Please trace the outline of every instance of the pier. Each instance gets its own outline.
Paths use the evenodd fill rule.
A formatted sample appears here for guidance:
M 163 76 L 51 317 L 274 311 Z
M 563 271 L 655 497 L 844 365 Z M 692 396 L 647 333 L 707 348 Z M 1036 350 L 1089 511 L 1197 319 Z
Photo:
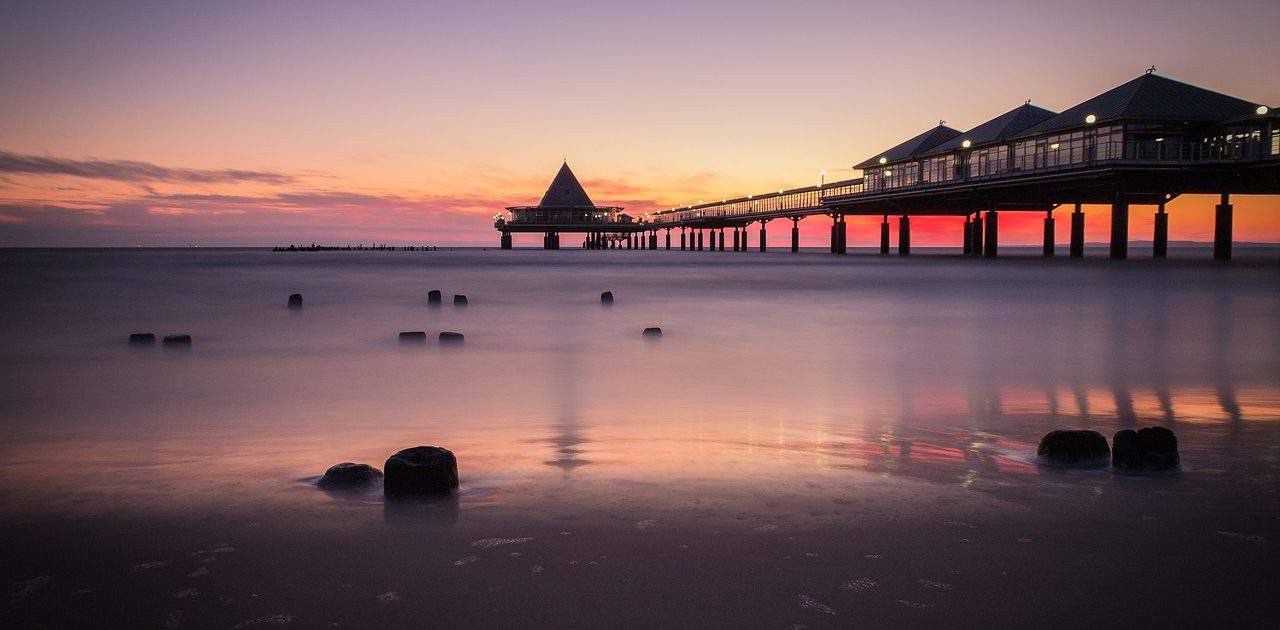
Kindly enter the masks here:
M 1150 72 L 1058 113 L 1027 102 L 964 132 L 941 123 L 853 165 L 862 177 L 663 210 L 637 220 L 614 208 L 594 207 L 565 164 L 539 206 L 507 208 L 510 217 L 495 217 L 503 249 L 510 249 L 512 232 L 542 232 L 546 249 L 558 249 L 560 233 L 587 233 L 586 249 L 660 249 L 669 249 L 749 252 L 752 232 L 757 232 L 756 250 L 767 251 L 767 225 L 776 218 L 791 221 L 791 252 L 799 252 L 799 220 L 821 214 L 831 218 L 830 253 L 847 254 L 847 221 L 854 217 L 871 217 L 880 221 L 879 253 L 892 254 L 890 221 L 898 221 L 898 255 L 911 255 L 911 217 L 951 216 L 958 220 L 956 239 L 966 256 L 999 256 L 999 215 L 1006 212 L 1031 212 L 1044 214 L 1043 256 L 1055 256 L 1055 212 L 1070 211 L 1069 258 L 1083 257 L 1085 237 L 1083 205 L 1110 206 L 1109 254 L 1112 259 L 1128 258 L 1129 216 L 1134 206 L 1149 206 L 1154 213 L 1153 256 L 1167 257 L 1170 218 L 1166 204 L 1186 193 L 1216 195 L 1213 258 L 1228 261 L 1233 244 L 1233 194 L 1280 195 L 1280 122 L 1273 108 L 1167 78 Z

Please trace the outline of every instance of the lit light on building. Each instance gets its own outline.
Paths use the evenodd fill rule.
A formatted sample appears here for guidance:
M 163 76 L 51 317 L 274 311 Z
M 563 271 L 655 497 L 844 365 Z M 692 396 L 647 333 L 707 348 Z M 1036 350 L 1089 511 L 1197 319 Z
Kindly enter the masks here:
M 1269 108 L 1264 105 L 1259 105 L 1255 110 L 1257 115 L 1265 115 L 1269 113 Z
M 970 140 L 966 139 L 961 144 L 962 148 L 970 148 L 972 144 Z
M 887 162 L 887 158 L 885 157 L 880 157 L 878 161 L 880 165 L 881 164 L 886 164 Z
M 1088 124 L 1093 124 L 1097 122 L 1097 116 L 1093 114 L 1090 114 L 1085 117 L 1085 122 Z

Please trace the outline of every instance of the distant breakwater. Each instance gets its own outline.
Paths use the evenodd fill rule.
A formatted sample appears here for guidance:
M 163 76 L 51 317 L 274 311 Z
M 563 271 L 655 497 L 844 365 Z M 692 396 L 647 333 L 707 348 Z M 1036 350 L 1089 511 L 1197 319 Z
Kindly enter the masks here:
M 272 252 L 305 252 L 328 251 L 438 251 L 438 246 L 398 246 L 382 245 L 330 246 L 313 244 L 307 245 L 294 245 L 273 247 Z

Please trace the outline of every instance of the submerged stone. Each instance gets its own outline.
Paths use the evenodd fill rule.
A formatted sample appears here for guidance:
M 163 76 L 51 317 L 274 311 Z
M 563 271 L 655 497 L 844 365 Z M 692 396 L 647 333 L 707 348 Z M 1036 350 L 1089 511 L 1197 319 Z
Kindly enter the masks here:
M 295 293 L 288 296 L 288 308 L 294 309 L 302 308 L 303 304 L 303 299 L 301 293 Z
M 316 485 L 326 489 L 357 489 L 366 488 L 378 482 L 383 476 L 382 472 L 370 465 L 347 462 L 343 462 L 328 468 Z
M 1176 470 L 1180 467 L 1177 439 L 1172 431 L 1163 427 L 1148 427 L 1136 431 L 1128 429 L 1117 432 L 1113 437 L 1112 462 L 1116 469 L 1127 472 L 1156 472 Z
M 1041 439 L 1037 452 L 1038 456 L 1046 463 L 1060 466 L 1086 468 L 1105 466 L 1110 456 L 1110 450 L 1106 440 L 1099 432 L 1088 430 L 1055 430 L 1047 434 Z
M 130 335 L 128 340 L 130 345 L 139 346 L 155 346 L 156 338 L 153 333 L 135 333 Z
M 468 306 L 468 299 L 466 295 L 459 294 L 455 294 L 453 298 L 453 302 L 454 306 Z
M 459 485 L 456 458 L 452 452 L 444 448 L 433 446 L 419 446 L 400 451 L 391 456 L 384 465 L 384 493 L 389 494 L 435 494 L 448 493 L 457 489 Z
M 404 331 L 406 332 L 399 332 L 398 339 L 400 343 L 426 343 L 426 333 L 423 331 Z
M 442 292 L 439 290 L 430 290 L 427 294 L 427 302 L 429 306 L 440 306 L 442 303 Z
M 162 344 L 166 346 L 190 346 L 192 342 L 191 336 L 186 334 L 182 335 L 172 335 L 163 337 Z
M 600 300 L 601 304 L 606 305 L 612 305 L 614 301 L 614 297 L 611 291 L 603 291 L 600 296 Z
M 449 331 L 444 331 L 438 334 L 439 343 L 443 344 L 462 345 L 465 341 L 465 336 L 461 333 Z
M 643 330 L 643 336 L 648 337 L 662 337 L 662 329 L 659 327 L 648 327 Z

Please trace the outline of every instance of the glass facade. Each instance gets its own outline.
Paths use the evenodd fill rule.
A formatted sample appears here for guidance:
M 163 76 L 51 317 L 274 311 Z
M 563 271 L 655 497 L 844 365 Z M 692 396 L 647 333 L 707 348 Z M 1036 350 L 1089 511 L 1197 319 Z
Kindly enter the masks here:
M 970 154 L 968 161 L 968 176 L 973 178 L 997 175 L 1007 172 L 1010 167 L 1010 148 L 1006 145 L 1000 145 L 973 150 Z

